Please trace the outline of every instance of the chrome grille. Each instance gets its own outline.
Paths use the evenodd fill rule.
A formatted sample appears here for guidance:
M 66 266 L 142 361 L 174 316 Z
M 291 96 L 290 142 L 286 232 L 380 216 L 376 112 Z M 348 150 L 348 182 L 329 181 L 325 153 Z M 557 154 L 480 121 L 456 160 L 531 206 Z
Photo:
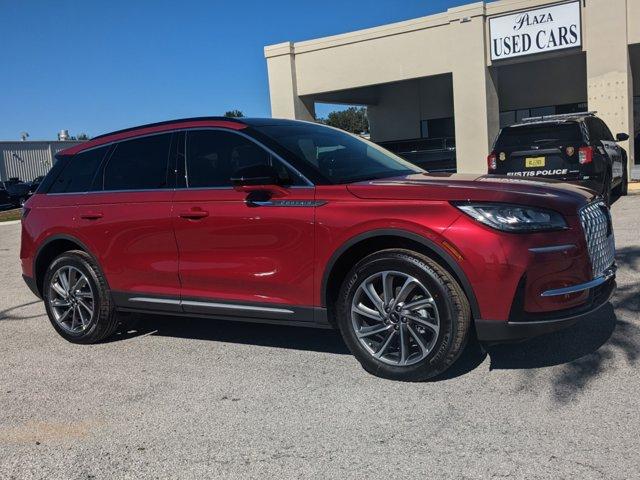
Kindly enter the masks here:
M 601 276 L 605 270 L 614 263 L 615 253 L 615 243 L 610 214 L 609 210 L 605 203 L 601 201 L 597 201 L 586 206 L 580 210 L 580 219 L 584 231 L 590 257 L 594 279 Z

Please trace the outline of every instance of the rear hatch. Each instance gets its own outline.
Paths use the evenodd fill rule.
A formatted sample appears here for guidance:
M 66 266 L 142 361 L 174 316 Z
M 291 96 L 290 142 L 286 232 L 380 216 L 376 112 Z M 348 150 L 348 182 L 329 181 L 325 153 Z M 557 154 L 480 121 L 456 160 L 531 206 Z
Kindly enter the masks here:
M 548 122 L 536 124 L 523 124 L 504 128 L 497 139 L 492 153 L 495 157 L 496 170 L 489 169 L 489 174 L 495 174 L 531 178 L 539 177 L 563 180 L 576 180 L 579 175 L 579 148 L 584 146 L 584 140 L 579 123 L 574 121 Z

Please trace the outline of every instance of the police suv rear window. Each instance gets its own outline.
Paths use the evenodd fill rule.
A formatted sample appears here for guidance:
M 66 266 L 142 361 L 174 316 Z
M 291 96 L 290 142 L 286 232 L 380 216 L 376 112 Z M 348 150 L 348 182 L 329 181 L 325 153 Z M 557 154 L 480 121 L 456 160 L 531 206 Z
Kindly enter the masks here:
M 582 134 L 578 123 L 563 123 L 561 124 L 529 125 L 521 126 L 516 126 L 504 128 L 497 139 L 495 149 L 498 150 L 512 147 L 551 146 L 561 146 L 583 142 Z

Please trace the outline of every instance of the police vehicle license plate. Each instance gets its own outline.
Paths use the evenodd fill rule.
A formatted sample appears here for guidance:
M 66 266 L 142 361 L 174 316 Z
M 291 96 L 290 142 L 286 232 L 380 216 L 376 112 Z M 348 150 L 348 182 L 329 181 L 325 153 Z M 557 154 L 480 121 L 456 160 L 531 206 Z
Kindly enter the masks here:
M 545 157 L 527 157 L 525 163 L 526 168 L 531 168 L 544 167 L 545 165 Z

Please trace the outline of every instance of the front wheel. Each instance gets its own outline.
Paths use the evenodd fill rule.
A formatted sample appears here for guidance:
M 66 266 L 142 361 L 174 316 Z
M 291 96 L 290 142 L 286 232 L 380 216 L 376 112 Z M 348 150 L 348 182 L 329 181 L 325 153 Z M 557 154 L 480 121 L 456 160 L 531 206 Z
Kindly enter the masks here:
M 457 359 L 465 346 L 468 336 L 471 316 L 468 301 L 460 286 L 450 273 L 429 257 L 407 250 L 391 249 L 375 253 L 358 262 L 348 275 L 343 284 L 338 306 L 338 325 L 345 342 L 365 370 L 379 377 L 404 381 L 424 381 L 446 371 Z

